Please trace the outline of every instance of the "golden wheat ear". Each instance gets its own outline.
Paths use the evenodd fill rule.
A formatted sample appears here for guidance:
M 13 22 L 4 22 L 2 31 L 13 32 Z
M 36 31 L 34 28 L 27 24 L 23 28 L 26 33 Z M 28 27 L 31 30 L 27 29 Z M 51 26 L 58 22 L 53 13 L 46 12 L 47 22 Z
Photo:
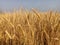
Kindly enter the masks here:
M 12 39 L 11 35 L 9 34 L 7 30 L 4 32 L 7 34 L 10 39 Z

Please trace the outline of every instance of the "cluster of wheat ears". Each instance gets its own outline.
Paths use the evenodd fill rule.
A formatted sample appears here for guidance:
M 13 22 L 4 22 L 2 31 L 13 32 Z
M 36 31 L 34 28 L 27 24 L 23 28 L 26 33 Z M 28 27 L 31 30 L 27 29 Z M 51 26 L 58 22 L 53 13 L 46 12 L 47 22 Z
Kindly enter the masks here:
M 2 14 L 0 14 L 0 45 L 60 45 L 60 13 L 56 12 L 49 11 L 47 12 L 41 12 L 34 9 L 30 10 L 31 11 L 25 10 L 15 11 L 11 13 L 8 12 L 7 14 L 6 12 Z

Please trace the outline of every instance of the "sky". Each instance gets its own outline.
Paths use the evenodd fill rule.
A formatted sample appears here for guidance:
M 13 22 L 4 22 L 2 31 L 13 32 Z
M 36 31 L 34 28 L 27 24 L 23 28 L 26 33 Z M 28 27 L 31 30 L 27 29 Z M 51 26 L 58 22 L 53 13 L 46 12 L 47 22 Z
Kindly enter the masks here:
M 60 11 L 60 0 L 0 0 L 0 10 L 5 10 L 3 11 L 8 10 L 8 11 L 13 9 L 16 8 L 14 9 L 19 9 L 21 7 L 29 9 L 34 8 L 41 9 L 39 10 L 45 11 L 51 9 L 52 10 L 56 10 Z

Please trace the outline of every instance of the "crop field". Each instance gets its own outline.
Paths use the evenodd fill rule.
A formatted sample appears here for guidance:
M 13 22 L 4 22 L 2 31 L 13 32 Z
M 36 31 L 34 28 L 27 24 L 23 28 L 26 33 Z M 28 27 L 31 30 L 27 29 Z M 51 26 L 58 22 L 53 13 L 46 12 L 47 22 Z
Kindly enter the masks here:
M 14 11 L 10 13 L 11 12 L 0 13 L 0 45 L 60 45 L 60 13 L 58 12 L 49 11 L 47 12 L 41 12 L 37 10 L 33 9 L 31 11 L 25 10 Z

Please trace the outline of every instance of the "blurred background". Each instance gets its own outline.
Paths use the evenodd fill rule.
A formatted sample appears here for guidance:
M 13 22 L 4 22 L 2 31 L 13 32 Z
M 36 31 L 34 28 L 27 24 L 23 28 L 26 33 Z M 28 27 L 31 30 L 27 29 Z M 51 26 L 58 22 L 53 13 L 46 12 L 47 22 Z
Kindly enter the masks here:
M 57 11 L 55 10 L 60 11 L 60 0 L 0 0 L 0 10 L 6 11 L 10 11 L 14 9 L 14 8 L 18 10 L 21 6 L 22 7 L 28 9 L 34 8 L 38 9 L 42 11 L 52 10 Z

